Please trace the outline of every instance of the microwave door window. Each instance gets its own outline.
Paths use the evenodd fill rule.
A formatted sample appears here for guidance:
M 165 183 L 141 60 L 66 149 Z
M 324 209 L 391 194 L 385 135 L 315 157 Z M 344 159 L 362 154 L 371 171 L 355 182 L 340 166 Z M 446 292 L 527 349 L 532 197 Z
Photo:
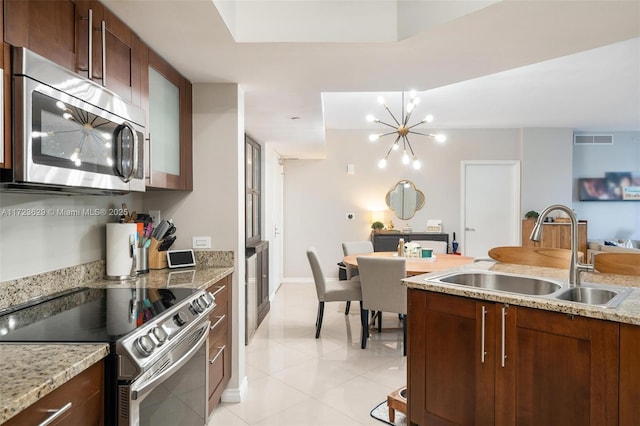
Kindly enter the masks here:
M 33 108 L 32 149 L 33 161 L 37 163 L 74 170 L 79 170 L 114 175 L 114 157 L 113 136 L 118 124 L 79 108 L 62 102 L 38 92 L 33 92 Z

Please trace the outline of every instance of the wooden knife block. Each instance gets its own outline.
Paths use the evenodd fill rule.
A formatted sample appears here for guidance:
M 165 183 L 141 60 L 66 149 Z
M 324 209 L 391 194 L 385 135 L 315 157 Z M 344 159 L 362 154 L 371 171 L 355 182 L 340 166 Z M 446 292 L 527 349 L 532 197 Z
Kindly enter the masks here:
M 166 251 L 157 251 L 161 243 L 162 242 L 152 237 L 151 242 L 149 248 L 149 254 L 148 260 L 150 269 L 163 269 L 168 267 L 168 263 L 166 253 Z

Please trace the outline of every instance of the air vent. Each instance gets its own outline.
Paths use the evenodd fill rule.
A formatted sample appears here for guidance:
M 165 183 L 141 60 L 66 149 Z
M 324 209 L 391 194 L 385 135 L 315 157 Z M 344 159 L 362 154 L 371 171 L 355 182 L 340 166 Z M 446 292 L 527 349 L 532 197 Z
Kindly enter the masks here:
M 584 145 L 582 146 L 591 145 L 613 145 L 613 135 L 599 134 L 593 134 L 591 135 L 574 135 L 574 145 Z

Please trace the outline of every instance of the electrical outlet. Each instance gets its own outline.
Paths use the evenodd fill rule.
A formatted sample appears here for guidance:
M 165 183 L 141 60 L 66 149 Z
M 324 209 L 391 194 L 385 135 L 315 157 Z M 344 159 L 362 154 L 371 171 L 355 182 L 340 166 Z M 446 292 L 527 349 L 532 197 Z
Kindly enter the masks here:
M 346 218 L 349 220 L 351 220 L 355 218 L 355 217 L 354 213 L 346 213 Z
M 192 248 L 195 249 L 211 249 L 211 237 L 209 236 L 199 236 L 197 237 L 192 237 Z
M 161 211 L 159 210 L 149 210 L 148 213 L 151 217 L 154 224 L 158 224 L 161 220 Z

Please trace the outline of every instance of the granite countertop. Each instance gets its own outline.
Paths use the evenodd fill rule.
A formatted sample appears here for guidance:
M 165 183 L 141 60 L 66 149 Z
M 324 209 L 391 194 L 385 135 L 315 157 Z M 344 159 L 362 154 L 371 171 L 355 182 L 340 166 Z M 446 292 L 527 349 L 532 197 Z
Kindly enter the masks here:
M 409 288 L 413 288 L 479 299 L 583 316 L 629 324 L 640 325 L 640 277 L 586 272 L 581 273 L 581 281 L 584 285 L 595 284 L 611 285 L 632 288 L 631 292 L 616 308 L 608 308 L 536 296 L 516 294 L 461 285 L 449 284 L 433 281 L 437 277 L 443 275 L 443 271 L 406 278 L 404 281 Z M 568 281 L 568 270 L 520 265 L 488 262 L 478 262 L 446 271 L 448 273 L 459 271 L 478 270 L 507 273 L 533 277 L 539 277 L 558 281 L 566 285 Z
M 11 344 L 5 343 L 0 345 L 0 401 L 0 424 L 3 423 L 108 355 L 108 344 L 51 344 L 43 345 Z

